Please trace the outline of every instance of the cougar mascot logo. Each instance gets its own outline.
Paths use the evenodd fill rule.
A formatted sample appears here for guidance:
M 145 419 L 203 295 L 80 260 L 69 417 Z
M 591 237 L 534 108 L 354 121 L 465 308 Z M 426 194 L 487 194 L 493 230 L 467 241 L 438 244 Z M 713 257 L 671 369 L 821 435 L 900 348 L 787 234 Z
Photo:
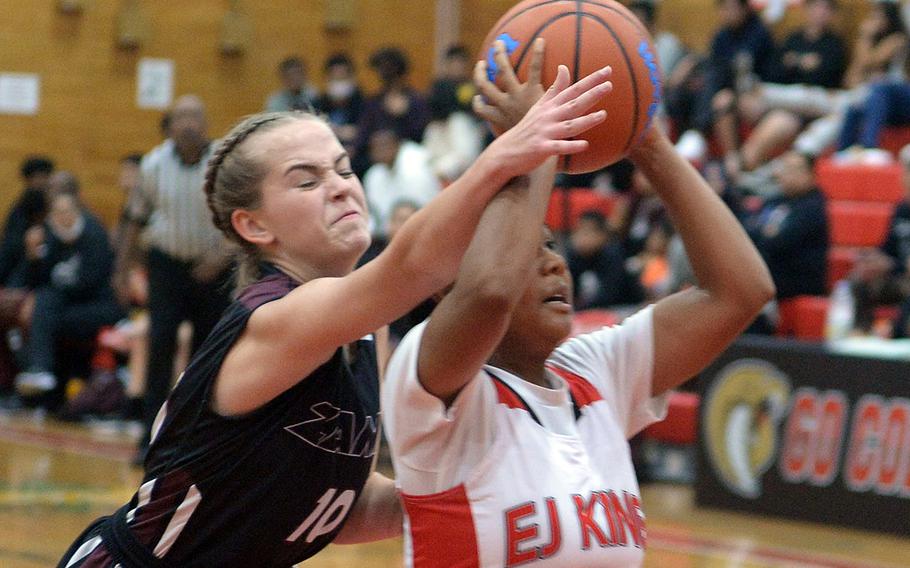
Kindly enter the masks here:
M 730 490 L 746 498 L 757 498 L 761 493 L 760 477 L 768 470 L 777 454 L 778 429 L 787 407 L 791 389 L 790 382 L 783 373 L 767 362 L 753 359 L 741 359 L 723 368 L 707 394 L 704 428 L 708 456 L 717 475 Z

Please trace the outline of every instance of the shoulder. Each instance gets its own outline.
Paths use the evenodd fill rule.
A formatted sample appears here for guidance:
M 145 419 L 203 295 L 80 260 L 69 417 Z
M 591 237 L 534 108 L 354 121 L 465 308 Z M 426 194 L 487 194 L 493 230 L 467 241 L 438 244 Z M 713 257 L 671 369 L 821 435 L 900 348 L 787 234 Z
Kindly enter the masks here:
M 269 273 L 259 280 L 245 288 L 237 297 L 237 302 L 252 311 L 266 303 L 279 299 L 287 295 L 299 285 L 296 282 L 285 274 L 276 271 Z
M 148 171 L 159 166 L 166 159 L 173 154 L 174 148 L 174 142 L 170 139 L 166 139 L 160 144 L 156 146 L 143 156 L 140 164 L 140 168 L 143 172 Z
M 606 326 L 592 332 L 576 336 L 566 341 L 558 347 L 550 357 L 551 362 L 567 370 L 583 374 L 586 368 L 600 369 L 604 370 L 618 359 L 628 357 L 631 351 L 651 352 L 653 340 L 653 306 L 649 306 L 626 318 L 620 325 Z

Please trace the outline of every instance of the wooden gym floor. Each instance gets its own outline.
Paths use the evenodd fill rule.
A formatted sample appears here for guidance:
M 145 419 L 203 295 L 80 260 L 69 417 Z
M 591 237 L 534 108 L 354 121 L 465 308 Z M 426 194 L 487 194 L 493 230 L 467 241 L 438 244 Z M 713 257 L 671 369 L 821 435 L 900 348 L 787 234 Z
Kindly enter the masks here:
M 33 568 L 53 566 L 74 537 L 94 518 L 111 511 L 128 500 L 141 478 L 141 471 L 128 465 L 134 446 L 133 437 L 108 423 L 80 426 L 62 424 L 29 412 L 0 412 L 0 568 Z M 650 568 L 756 568 L 761 567 L 880 568 L 910 567 L 910 540 L 861 531 L 695 508 L 690 487 L 657 484 L 643 487 L 643 498 L 648 521 L 648 551 L 645 565 Z M 369 545 L 331 547 L 305 565 L 320 568 L 336 568 L 358 566 L 385 568 L 401 566 L 400 540 Z

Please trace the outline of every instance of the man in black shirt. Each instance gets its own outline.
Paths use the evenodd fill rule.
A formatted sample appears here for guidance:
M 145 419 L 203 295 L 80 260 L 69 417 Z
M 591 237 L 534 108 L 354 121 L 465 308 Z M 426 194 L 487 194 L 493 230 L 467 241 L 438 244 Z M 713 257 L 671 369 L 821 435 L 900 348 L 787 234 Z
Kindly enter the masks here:
M 769 268 L 777 289 L 777 299 L 781 300 L 801 295 L 820 295 L 826 292 L 828 240 L 828 227 L 825 198 L 815 184 L 812 161 L 810 157 L 794 152 L 789 152 L 780 158 L 781 164 L 776 176 L 781 190 L 781 196 L 768 200 L 757 216 L 747 223 L 747 229 Z

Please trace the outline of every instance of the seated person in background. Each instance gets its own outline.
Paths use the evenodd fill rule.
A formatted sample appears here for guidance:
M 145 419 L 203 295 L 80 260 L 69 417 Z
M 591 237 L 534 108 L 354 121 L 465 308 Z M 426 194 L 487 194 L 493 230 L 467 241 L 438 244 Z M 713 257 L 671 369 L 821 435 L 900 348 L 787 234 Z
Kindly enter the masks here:
M 804 120 L 819 117 L 833 110 L 826 101 L 829 91 L 841 88 L 847 64 L 847 51 L 844 41 L 834 30 L 834 21 L 837 14 L 837 0 L 809 0 L 802 5 L 804 24 L 785 39 L 778 51 L 767 82 L 756 84 L 754 90 L 739 94 L 737 103 L 729 106 L 729 112 L 718 117 L 717 129 L 723 131 L 719 139 L 725 146 L 724 150 L 739 162 L 733 166 L 749 171 L 763 164 L 775 150 L 792 141 L 804 126 Z M 756 125 L 750 136 L 740 147 L 738 143 L 739 121 Z
M 670 101 L 679 101 L 684 98 L 689 99 L 683 105 L 691 103 L 690 97 L 695 96 L 693 92 L 683 92 L 689 90 L 697 68 L 700 62 L 698 57 L 688 52 L 686 48 L 672 32 L 657 27 L 658 0 L 635 0 L 629 4 L 629 8 L 645 26 L 653 39 L 658 63 L 659 61 L 664 96 L 660 102 L 662 114 L 671 113 L 669 117 L 673 122 L 675 127 L 684 130 L 689 128 L 687 116 L 680 116 L 686 113 L 674 112 L 669 107 L 682 105 L 672 105 Z
M 358 125 L 357 139 L 355 143 L 354 167 L 359 176 L 370 166 L 368 149 L 373 134 L 380 130 L 393 130 L 400 138 L 418 142 L 422 141 L 425 129 L 430 119 L 429 107 L 423 95 L 410 86 L 408 79 L 411 64 L 408 58 L 399 48 L 387 47 L 374 52 L 369 59 L 370 68 L 377 73 L 380 84 L 380 91 L 366 100 Z
M 51 197 L 46 224 L 31 228 L 26 237 L 26 254 L 28 261 L 28 280 L 35 293 L 26 352 L 27 368 L 16 377 L 16 389 L 23 395 L 43 394 L 58 387 L 55 375 L 55 348 L 62 338 L 92 340 L 103 326 L 112 325 L 126 315 L 116 300 L 110 283 L 114 256 L 105 229 L 98 219 L 83 207 L 76 193 L 60 192 Z
M 385 249 L 408 219 L 421 208 L 412 201 L 400 200 L 393 205 L 387 226 L 387 235 L 383 237 L 377 237 L 373 239 L 369 248 L 358 263 L 358 267 L 363 265 L 375 258 Z M 390 346 L 393 350 L 408 331 L 428 317 L 432 311 L 436 303 L 434 299 L 428 299 L 400 318 L 389 324 L 389 336 Z M 379 362 L 384 365 L 384 361 Z
M 830 113 L 812 122 L 794 141 L 793 148 L 802 153 L 819 156 L 831 145 L 836 143 L 843 126 L 846 112 L 851 105 L 861 105 L 865 103 L 870 86 L 880 81 L 902 79 L 904 75 L 908 34 L 900 13 L 899 3 L 889 0 L 878 0 L 873 3 L 865 18 L 860 25 L 860 35 L 854 46 L 850 63 L 845 75 L 844 84 L 847 90 L 833 93 L 829 103 Z
M 910 145 L 901 150 L 899 158 L 903 168 L 903 175 L 902 179 L 905 190 L 905 199 L 896 206 L 884 242 L 877 248 L 864 249 L 860 252 L 850 276 L 852 290 L 856 301 L 855 328 L 868 333 L 873 329 L 875 308 L 879 305 L 900 303 L 910 297 Z M 897 332 L 906 336 L 906 327 L 904 324 Z
M 737 85 L 737 80 L 756 76 L 763 81 L 770 77 L 774 54 L 773 39 L 759 16 L 751 7 L 748 0 L 717 0 L 716 4 L 721 26 L 711 41 L 709 59 L 705 69 L 704 86 L 697 99 L 693 111 L 693 127 L 703 135 L 709 132 L 714 125 L 716 113 L 728 113 L 735 99 L 733 93 L 741 89 L 743 85 Z M 725 150 L 727 144 L 721 140 Z
M 26 286 L 26 265 L 24 239 L 29 228 L 43 222 L 47 207 L 46 195 L 49 178 L 54 168 L 53 162 L 45 157 L 36 156 L 27 158 L 21 165 L 20 173 L 25 185 L 24 189 L 8 213 L 0 242 L 0 392 L 11 391 L 16 373 L 19 369 L 15 352 L 19 346 L 19 328 L 23 326 L 22 312 L 28 293 Z
M 605 217 L 599 211 L 586 211 L 581 216 L 576 227 L 572 232 L 566 259 L 572 277 L 574 306 L 578 310 L 637 304 L 644 300 L 644 294 L 636 278 L 625 269 L 625 257 L 621 243 L 614 239 Z
M 434 172 L 446 185 L 459 177 L 482 151 L 485 134 L 485 129 L 475 117 L 471 109 L 471 101 L 476 91 L 471 80 L 472 61 L 465 47 L 456 44 L 447 50 L 441 66 L 441 74 L 434 82 L 430 90 L 429 101 L 431 120 L 424 133 L 423 144 L 430 154 L 430 161 Z
M 668 247 L 673 230 L 668 221 L 663 221 L 652 226 L 645 241 L 643 250 L 638 254 L 628 259 L 626 265 L 628 270 L 635 275 L 644 290 L 648 300 L 656 300 L 667 296 L 670 283 L 669 275 Z
M 776 175 L 781 193 L 779 197 L 769 199 L 758 214 L 746 222 L 747 230 L 768 266 L 777 289 L 777 299 L 782 300 L 801 295 L 821 295 L 826 293 L 828 238 L 828 227 L 825 198 L 815 183 L 812 158 L 792 151 L 781 157 Z
M 46 157 L 36 156 L 25 159 L 21 166 L 20 173 L 25 185 L 23 190 L 7 216 L 0 245 L 0 288 L 20 288 L 24 286 L 24 236 L 29 228 L 42 223 L 47 210 L 46 195 L 49 179 L 54 169 L 54 163 Z
M 271 94 L 266 102 L 265 110 L 269 112 L 276 112 L 294 110 L 312 110 L 314 101 L 318 95 L 318 91 L 308 83 L 306 65 L 303 60 L 295 56 L 287 58 L 280 63 L 278 70 L 283 88 Z
M 629 199 L 620 201 L 611 214 L 611 225 L 617 228 L 617 232 L 623 244 L 625 254 L 629 257 L 636 255 L 644 249 L 647 238 L 651 231 L 652 227 L 664 221 L 667 217 L 666 209 L 648 179 L 637 169 L 632 174 L 632 191 Z
M 885 126 L 910 126 L 910 82 L 905 78 L 898 80 L 888 80 L 874 83 L 871 87 L 864 104 L 853 105 L 847 110 L 838 143 L 838 151 L 847 151 L 839 157 L 849 159 L 856 150 L 860 159 L 875 156 L 881 152 L 869 154 L 868 150 L 878 149 L 880 145 L 880 135 Z
M 324 72 L 326 79 L 326 85 L 324 94 L 315 100 L 315 110 L 325 117 L 342 144 L 349 153 L 353 153 L 353 149 L 357 136 L 357 124 L 363 109 L 364 99 L 362 92 L 357 82 L 354 63 L 346 53 L 337 53 L 330 56 L 326 61 L 324 67 Z
M 421 144 L 399 137 L 394 130 L 385 129 L 374 132 L 370 140 L 370 156 L 373 163 L 363 178 L 363 185 L 370 208 L 372 229 L 373 234 L 381 237 L 387 235 L 389 219 L 393 205 L 403 199 L 409 200 L 422 207 L 438 194 L 441 189 L 440 181 L 434 174 L 430 165 L 429 153 Z

